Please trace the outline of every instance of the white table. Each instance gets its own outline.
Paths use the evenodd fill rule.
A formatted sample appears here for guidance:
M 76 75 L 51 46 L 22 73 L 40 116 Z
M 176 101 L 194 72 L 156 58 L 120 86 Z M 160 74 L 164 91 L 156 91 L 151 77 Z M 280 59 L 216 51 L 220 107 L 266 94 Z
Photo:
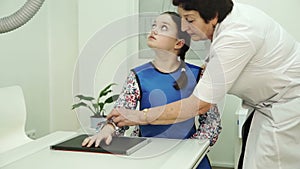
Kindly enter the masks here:
M 208 140 L 202 141 L 190 139 L 186 140 L 164 139 L 158 138 L 151 138 L 151 142 L 144 147 L 138 150 L 129 156 L 118 155 L 97 153 L 64 151 L 50 150 L 50 145 L 58 143 L 62 141 L 78 135 L 76 132 L 66 132 L 60 131 L 48 135 L 39 139 L 7 152 L 0 154 L 0 168 L 3 169 L 78 169 L 101 168 L 117 169 L 121 168 L 140 169 L 157 168 L 166 169 L 177 169 L 192 168 L 198 164 L 208 150 L 209 144 Z

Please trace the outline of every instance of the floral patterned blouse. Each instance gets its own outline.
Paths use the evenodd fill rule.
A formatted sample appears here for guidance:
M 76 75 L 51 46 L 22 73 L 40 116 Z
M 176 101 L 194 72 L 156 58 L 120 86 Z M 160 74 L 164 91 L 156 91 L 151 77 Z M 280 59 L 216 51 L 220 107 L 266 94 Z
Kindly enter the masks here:
M 191 138 L 196 139 L 209 139 L 210 141 L 210 146 L 214 145 L 217 140 L 222 128 L 221 125 L 220 113 L 219 112 L 217 106 L 213 106 L 208 112 L 202 115 L 199 115 L 198 122 L 199 120 L 199 125 L 196 132 L 195 132 Z M 136 109 L 141 96 L 139 87 L 134 72 L 130 71 L 130 72 L 123 86 L 122 91 L 118 99 L 115 103 L 115 107 L 123 107 L 129 109 Z M 139 136 L 139 128 L 140 127 L 136 126 L 131 134 L 131 136 Z

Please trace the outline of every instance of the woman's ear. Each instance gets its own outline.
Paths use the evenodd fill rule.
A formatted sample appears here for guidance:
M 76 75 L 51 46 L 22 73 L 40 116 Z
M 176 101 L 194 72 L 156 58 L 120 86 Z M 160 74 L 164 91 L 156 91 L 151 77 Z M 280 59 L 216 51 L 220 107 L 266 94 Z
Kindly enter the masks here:
M 176 49 L 180 49 L 184 46 L 185 42 L 185 40 L 183 39 L 178 39 L 176 43 L 174 48 Z
M 216 25 L 217 25 L 218 21 L 218 14 L 214 17 L 216 18 L 214 18 L 209 21 L 211 24 L 214 29 Z

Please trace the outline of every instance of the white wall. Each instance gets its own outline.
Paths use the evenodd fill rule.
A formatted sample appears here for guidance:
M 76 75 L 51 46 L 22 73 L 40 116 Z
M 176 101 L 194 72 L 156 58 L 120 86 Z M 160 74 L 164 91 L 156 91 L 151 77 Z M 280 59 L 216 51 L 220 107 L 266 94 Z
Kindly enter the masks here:
M 35 17 L 22 27 L 14 31 L 3 34 L 0 34 L 0 44 L 1 48 L 0 53 L 0 87 L 18 84 L 23 88 L 26 101 L 27 113 L 28 111 L 26 129 L 37 129 L 39 135 L 43 135 L 49 131 L 49 118 L 50 114 L 49 93 L 49 65 L 48 40 L 47 5 L 44 5 Z M 26 2 L 22 0 L 2 0 L 0 3 L 1 16 L 6 16 L 11 14 L 17 10 L 21 6 Z
M 123 83 L 127 75 L 128 69 L 127 64 L 128 50 L 131 48 L 135 48 L 136 45 L 130 45 L 129 41 L 135 30 L 134 14 L 137 14 L 137 0 L 134 1 L 130 0 L 117 0 L 105 1 L 105 2 L 97 0 L 78 0 L 78 25 L 79 31 L 78 35 L 79 39 L 79 49 L 80 51 L 75 72 L 78 76 L 78 85 L 74 91 L 74 93 L 81 93 L 87 95 L 96 96 L 101 89 L 109 83 L 114 82 L 119 85 L 113 88 L 116 93 L 120 92 Z M 85 109 L 79 109 L 78 114 L 82 126 L 85 128 L 89 126 L 89 117 L 91 114 Z M 111 107 L 107 107 L 106 110 L 109 111 Z
M 126 33 L 131 29 L 136 29 L 127 22 L 132 15 L 136 14 L 136 5 L 137 1 L 127 0 L 120 1 L 116 0 L 106 1 L 104 4 L 102 1 L 94 0 L 79 0 L 78 6 L 79 8 L 78 19 L 79 35 L 79 51 L 80 49 L 79 58 L 79 78 L 80 78 L 78 90 L 81 92 L 93 93 L 107 84 L 112 81 L 114 76 L 116 75 L 115 70 L 119 69 L 120 65 L 127 56 L 129 35 Z M 126 77 L 127 67 L 122 74 Z M 94 85 L 90 90 L 85 87 L 90 87 L 91 83 Z
M 49 70 L 48 76 L 49 80 L 50 114 L 50 131 L 63 130 L 73 130 L 79 128 L 76 113 L 70 109 L 73 102 L 73 82 L 77 80 L 76 76 L 74 77 L 74 68 L 78 55 L 78 4 L 77 0 L 45 0 L 48 13 L 48 24 L 47 29 L 48 33 L 47 38 L 48 36 Z
M 46 0 L 38 13 L 26 24 L 22 27 L 18 29 L 8 33 L 1 34 L 0 43 L 1 47 L 0 54 L 0 77 L 1 75 L 0 87 L 5 86 L 18 84 L 23 88 L 27 107 L 27 117 L 26 130 L 36 130 L 36 137 L 40 137 L 50 132 L 57 130 L 75 130 L 80 127 L 78 122 L 76 113 L 70 110 L 73 102 L 73 96 L 79 92 L 97 93 L 103 86 L 112 81 L 119 83 L 119 90 L 128 71 L 127 64 L 122 57 L 127 57 L 126 52 L 129 46 L 126 41 L 116 42 L 104 52 L 105 56 L 95 56 L 102 59 L 95 67 L 94 76 L 84 70 L 92 66 L 84 63 L 95 62 L 88 57 L 78 57 L 93 36 L 102 29 L 129 15 L 132 15 L 136 9 L 137 1 L 128 0 L 120 1 L 114 0 L 105 2 L 94 0 Z M 0 13 L 3 17 L 11 14 L 20 8 L 27 1 L 23 0 L 2 0 L 0 3 Z M 115 32 L 111 31 L 95 45 L 97 50 L 110 39 L 109 34 L 113 35 L 119 32 L 119 28 L 125 32 L 131 28 L 127 27 L 118 27 Z M 82 61 L 80 72 L 78 69 L 78 59 Z M 91 82 L 87 82 L 85 77 L 90 77 Z M 134 44 L 129 48 L 135 48 Z M 90 88 L 90 83 L 94 85 Z
M 20 28 L 8 33 L 0 34 L 0 44 L 1 48 L 0 53 L 0 86 L 19 85 L 23 88 L 27 109 L 27 115 L 26 130 L 36 130 L 36 137 L 42 136 L 52 131 L 62 129 L 66 130 L 78 128 L 76 116 L 70 109 L 72 102 L 72 84 L 73 68 L 76 57 L 77 59 L 78 47 L 77 32 L 78 28 L 77 23 L 77 1 L 73 0 L 54 0 L 48 1 L 46 0 L 42 7 L 34 17 L 26 24 Z M 25 0 L 2 0 L 0 3 L 1 16 L 8 16 L 20 8 L 25 2 Z

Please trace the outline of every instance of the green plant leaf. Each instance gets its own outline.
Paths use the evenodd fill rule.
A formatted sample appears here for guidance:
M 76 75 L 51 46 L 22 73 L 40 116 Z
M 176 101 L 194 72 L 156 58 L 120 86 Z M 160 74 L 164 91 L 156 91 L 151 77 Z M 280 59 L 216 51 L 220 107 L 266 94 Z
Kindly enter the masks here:
M 99 109 L 100 114 L 104 109 L 104 107 L 105 103 L 101 102 L 102 103 L 98 103 Z
M 107 91 L 102 91 L 99 96 L 99 98 L 100 98 L 107 95 L 109 93 L 113 91 L 111 90 L 105 90 Z
M 99 107 L 97 103 L 93 103 L 92 105 L 96 111 L 97 109 L 98 111 Z
M 87 108 L 94 114 L 96 114 L 96 110 L 94 110 L 87 104 L 83 102 L 78 102 L 80 103 L 75 104 L 72 106 L 72 110 L 78 108 L 82 106 Z
M 93 103 L 92 105 L 94 109 L 94 115 L 99 116 L 101 111 L 100 112 L 100 108 L 98 104 L 97 103 Z
M 106 99 L 104 103 L 111 103 L 117 100 L 119 96 L 117 93 L 116 95 L 114 95 Z
M 112 96 L 113 100 L 114 101 L 115 101 L 119 98 L 119 94 L 116 94 Z
M 111 92 L 113 91 L 108 89 L 112 88 L 110 87 L 117 84 L 116 83 L 112 83 L 107 86 L 102 90 L 101 90 L 98 98 L 102 98 L 101 97 L 106 95 Z
M 74 104 L 72 106 L 72 110 L 82 106 L 87 107 L 89 106 L 87 104 L 83 102 L 78 102 L 80 103 Z
M 100 98 L 107 95 L 112 92 L 111 87 L 111 86 L 116 85 L 118 84 L 114 83 L 110 83 L 110 84 L 106 86 L 103 90 L 100 91 L 99 96 L 99 97 L 95 99 L 94 97 L 82 95 L 83 94 L 76 95 L 75 97 L 79 99 L 80 102 L 72 105 L 72 110 L 82 106 L 88 108 L 94 115 L 95 116 L 104 116 L 105 112 L 105 105 L 114 102 L 112 101 L 116 101 L 119 95 L 117 94 L 109 97 L 103 102 L 100 101 Z
M 90 101 L 95 100 L 93 97 L 81 95 L 77 95 L 74 97 L 80 98 L 78 99 L 83 100 Z

